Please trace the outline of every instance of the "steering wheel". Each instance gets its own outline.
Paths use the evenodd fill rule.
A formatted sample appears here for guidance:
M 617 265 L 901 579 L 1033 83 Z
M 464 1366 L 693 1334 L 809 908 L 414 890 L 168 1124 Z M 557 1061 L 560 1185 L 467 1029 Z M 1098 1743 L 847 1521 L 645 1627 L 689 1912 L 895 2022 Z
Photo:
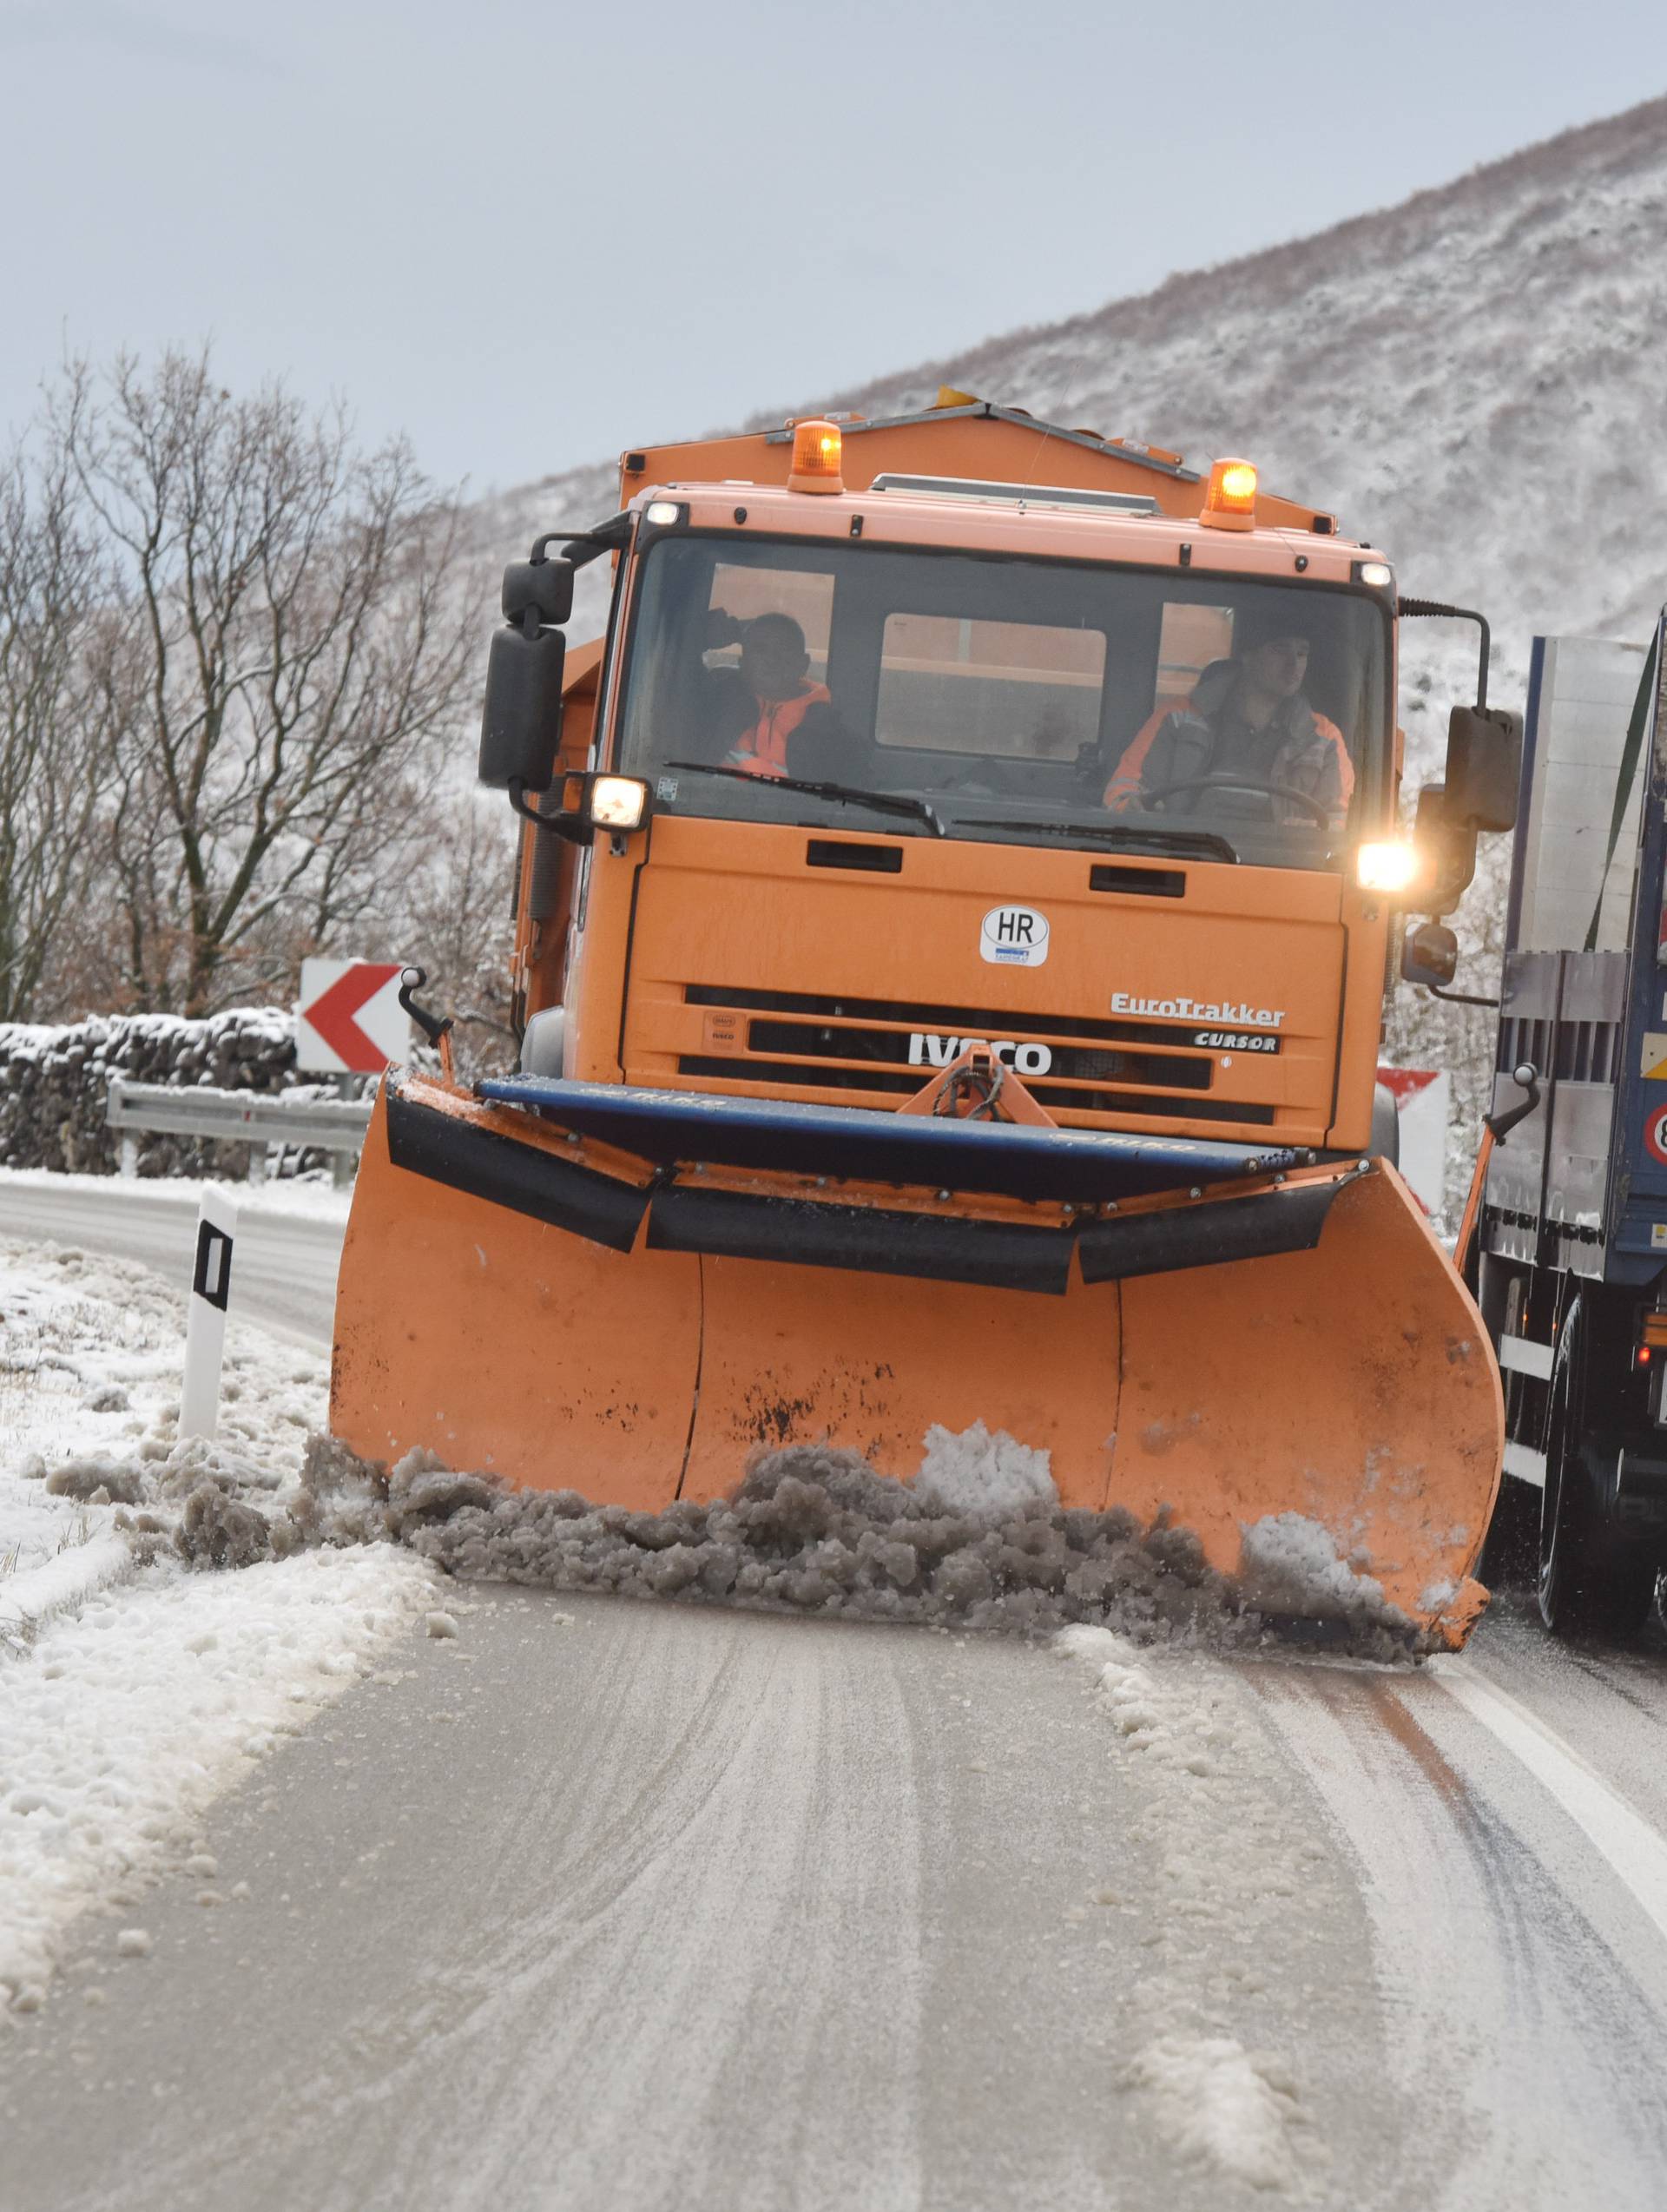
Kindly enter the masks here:
M 1308 810 L 1320 826 L 1330 827 L 1332 809 L 1309 794 L 1294 787 L 1261 780 L 1235 776 L 1213 776 L 1182 780 L 1139 793 L 1138 803 L 1143 806 L 1178 793 L 1217 789 L 1258 793 L 1290 802 Z

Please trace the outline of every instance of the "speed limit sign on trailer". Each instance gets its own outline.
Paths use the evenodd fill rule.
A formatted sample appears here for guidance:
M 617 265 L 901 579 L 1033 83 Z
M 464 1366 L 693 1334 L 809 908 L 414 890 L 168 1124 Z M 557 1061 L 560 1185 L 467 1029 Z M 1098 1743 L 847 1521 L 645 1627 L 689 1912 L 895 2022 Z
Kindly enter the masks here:
M 1646 1115 L 1644 1125 L 1644 1141 L 1646 1149 L 1653 1160 L 1667 1168 L 1667 1106 L 1651 1108 Z

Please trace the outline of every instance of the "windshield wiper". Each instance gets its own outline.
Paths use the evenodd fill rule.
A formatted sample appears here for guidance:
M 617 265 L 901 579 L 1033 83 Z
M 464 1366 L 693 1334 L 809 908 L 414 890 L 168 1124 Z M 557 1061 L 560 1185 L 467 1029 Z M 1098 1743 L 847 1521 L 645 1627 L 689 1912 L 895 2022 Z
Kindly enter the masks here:
M 946 833 L 943 822 L 935 809 L 924 800 L 899 793 L 880 793 L 833 782 L 797 779 L 788 776 L 763 777 L 749 770 L 674 760 L 664 764 L 668 769 L 709 774 L 845 802 L 866 805 L 875 810 L 906 815 L 924 820 L 934 835 L 942 839 Z
M 1178 856 L 1194 854 L 1237 863 L 1241 857 L 1228 839 L 1216 833 L 1176 828 L 1147 829 L 1132 825 L 964 816 L 969 826 L 998 828 L 1058 836 L 1090 839 L 1132 850 L 1154 850 Z

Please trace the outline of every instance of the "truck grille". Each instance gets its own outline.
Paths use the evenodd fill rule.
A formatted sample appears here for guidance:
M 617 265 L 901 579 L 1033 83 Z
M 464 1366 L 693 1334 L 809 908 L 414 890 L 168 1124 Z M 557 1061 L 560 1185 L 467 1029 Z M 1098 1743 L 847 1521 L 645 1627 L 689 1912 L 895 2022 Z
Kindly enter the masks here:
M 755 1014 L 747 1024 L 746 1057 L 733 1053 L 681 1056 L 678 1069 L 686 1075 L 902 1096 L 915 1093 L 961 1049 L 961 1040 L 1014 1041 L 1016 1073 L 1048 1106 L 1094 1113 L 1268 1124 L 1275 1119 L 1272 1107 L 1202 1096 L 1212 1079 L 1213 1055 L 1129 1050 L 1129 1045 L 1191 1043 L 1186 1027 L 1158 1023 L 1015 1014 L 996 1011 L 691 985 L 684 991 L 687 1004 Z M 1132 1087 L 1146 1084 L 1191 1094 L 1176 1098 Z

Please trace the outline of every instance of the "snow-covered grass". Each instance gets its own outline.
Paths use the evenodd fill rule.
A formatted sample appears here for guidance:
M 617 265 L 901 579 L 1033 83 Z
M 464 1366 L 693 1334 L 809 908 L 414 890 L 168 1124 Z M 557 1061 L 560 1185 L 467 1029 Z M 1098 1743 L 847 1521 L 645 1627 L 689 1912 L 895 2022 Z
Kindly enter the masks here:
M 185 1299 L 143 1266 L 68 1248 L 0 1241 L 0 1636 L 40 1611 L 42 1592 L 65 1582 L 62 1569 L 48 1584 L 36 1578 L 60 1555 L 112 1536 L 122 1509 L 141 1503 L 135 1465 L 148 1465 L 175 1491 L 202 1469 L 203 1452 L 175 1452 Z M 328 1366 L 323 1353 L 279 1342 L 238 1320 L 227 1333 L 218 1449 L 249 1487 L 274 1491 L 298 1472 L 307 1429 L 323 1425 Z
M 184 1299 L 142 1267 L 69 1250 L 0 1243 L 0 2002 L 27 2009 L 40 2002 L 65 1932 L 83 1912 L 133 1907 L 154 1872 L 187 1859 L 202 1809 L 269 1748 L 374 1666 L 385 1645 L 435 1603 L 432 1570 L 395 1546 L 302 1551 L 229 1576 L 201 1571 L 211 1559 L 240 1557 L 240 1523 L 263 1530 L 246 1500 L 277 1506 L 296 1490 L 308 1431 L 324 1425 L 328 1372 L 323 1354 L 275 1341 L 239 1319 L 228 1328 L 220 1429 L 213 1443 L 176 1437 Z
M 27 2011 L 42 2002 L 66 1932 L 87 1911 L 136 1912 L 148 1878 L 175 1865 L 212 1886 L 214 1865 L 192 1853 L 203 1810 L 273 1747 L 377 1666 L 384 1651 L 432 1602 L 428 1575 L 410 1555 L 384 1546 L 267 1562 L 235 1575 L 192 1574 L 171 1561 L 43 1628 L 31 1652 L 0 1674 L 0 1997 Z

